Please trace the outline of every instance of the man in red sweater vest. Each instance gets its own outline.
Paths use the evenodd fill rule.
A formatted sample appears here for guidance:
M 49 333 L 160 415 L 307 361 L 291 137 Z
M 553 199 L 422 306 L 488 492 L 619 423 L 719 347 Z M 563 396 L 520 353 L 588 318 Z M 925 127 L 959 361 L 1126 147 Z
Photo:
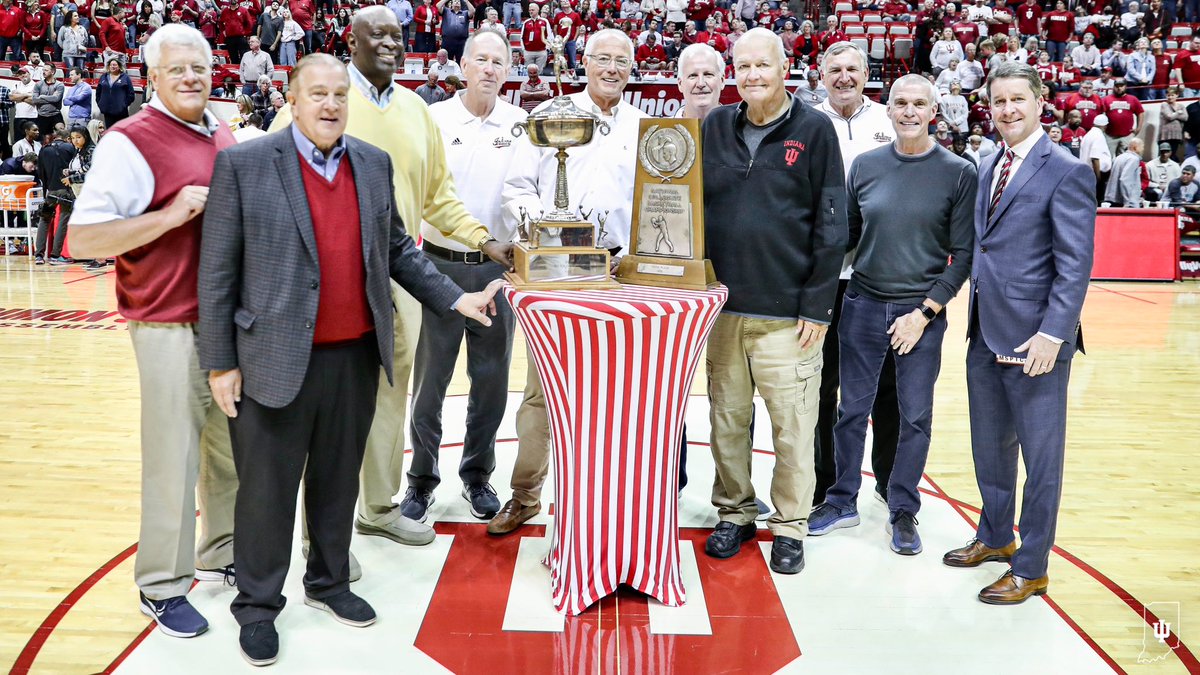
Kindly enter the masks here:
M 304 577 L 305 605 L 328 612 L 342 624 L 364 628 L 377 620 L 373 608 L 349 589 L 349 550 L 360 468 L 373 418 L 381 364 L 391 380 L 393 354 L 391 278 L 438 316 L 454 310 L 489 327 L 496 310 L 491 298 L 503 282 L 495 279 L 481 292 L 465 293 L 429 262 L 406 233 L 396 206 L 389 155 L 362 140 L 345 136 L 350 80 L 346 68 L 328 53 L 304 57 L 292 71 L 288 94 L 294 122 L 285 130 L 220 153 L 214 167 L 211 204 L 205 215 L 199 277 L 201 367 L 210 369 L 209 382 L 215 401 L 228 416 L 238 474 L 246 488 L 237 494 L 235 546 L 239 593 L 230 607 L 241 628 L 239 641 L 243 656 L 254 666 L 274 663 L 280 646 L 274 622 L 286 603 L 282 592 L 290 562 L 298 489 L 303 479 L 310 548 Z
M 233 512 L 237 483 L 226 418 L 213 402 L 207 384 L 207 372 L 199 367 L 196 338 L 199 315 L 197 289 L 201 217 L 205 209 L 213 165 L 218 151 L 236 143 L 227 127 L 206 109 L 210 90 L 211 49 L 200 33 L 181 24 L 161 27 L 144 46 L 145 62 L 157 95 L 143 110 L 111 127 L 94 151 L 92 169 L 70 219 L 71 252 L 89 258 L 116 257 L 116 292 L 119 311 L 127 321 L 138 366 L 141 392 L 142 489 L 140 541 L 134 570 L 143 613 L 156 620 L 164 634 L 188 638 L 204 632 L 209 624 L 185 597 L 194 580 L 236 582 L 233 551 Z M 200 541 L 193 551 L 197 507 L 201 514 Z

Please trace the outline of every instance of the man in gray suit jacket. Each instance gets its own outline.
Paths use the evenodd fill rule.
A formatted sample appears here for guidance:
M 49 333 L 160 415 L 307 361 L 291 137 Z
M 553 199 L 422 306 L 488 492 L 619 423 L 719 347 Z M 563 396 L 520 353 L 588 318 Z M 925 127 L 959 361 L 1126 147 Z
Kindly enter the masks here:
M 203 232 L 199 278 L 201 367 L 209 369 L 214 398 L 229 417 L 237 473 L 248 489 L 239 491 L 235 511 L 235 553 L 239 592 L 231 608 L 241 627 L 242 655 L 255 666 L 275 662 L 279 644 L 273 621 L 285 604 L 282 590 L 290 558 L 297 491 L 303 474 L 311 549 L 304 578 L 305 604 L 330 612 L 340 623 L 368 626 L 376 619 L 372 608 L 349 590 L 349 548 L 359 469 L 372 419 L 380 364 L 391 378 L 393 340 L 390 277 L 439 314 L 455 310 L 486 325 L 498 280 L 482 292 L 467 294 L 428 263 L 405 231 L 394 200 L 391 162 L 386 152 L 346 135 L 348 78 L 345 67 L 331 56 L 319 54 L 307 57 L 293 70 L 288 98 L 295 116 L 291 130 L 230 148 L 218 155 Z
M 1041 83 L 1034 68 L 1011 61 L 991 70 L 987 83 L 992 115 L 1005 147 L 980 171 L 975 216 L 977 246 L 972 273 L 967 371 L 973 457 L 983 505 L 976 540 L 943 556 L 946 565 L 971 568 L 987 561 L 1010 561 L 1011 569 L 979 593 L 979 600 L 992 604 L 1016 604 L 1048 590 L 1047 562 L 1053 544 L 1061 492 L 1066 425 L 1067 392 L 1072 356 L 1083 348 L 1079 319 L 1090 276 L 1093 257 L 1095 175 L 1088 166 L 1051 141 L 1039 124 Z M 1021 546 L 1018 551 L 1013 533 L 1018 453 L 1023 456 L 1027 474 L 1020 518 Z

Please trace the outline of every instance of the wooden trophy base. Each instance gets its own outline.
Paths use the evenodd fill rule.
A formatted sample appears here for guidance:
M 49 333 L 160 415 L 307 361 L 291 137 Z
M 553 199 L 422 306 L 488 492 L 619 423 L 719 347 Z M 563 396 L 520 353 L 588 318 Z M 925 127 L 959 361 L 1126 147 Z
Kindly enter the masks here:
M 610 270 L 611 255 L 608 250 L 593 247 L 555 246 L 532 248 L 524 241 L 516 243 L 513 249 L 514 271 L 505 273 L 505 279 L 521 290 L 587 290 L 620 288 L 620 284 L 611 277 Z
M 705 290 L 718 284 L 711 262 L 707 259 L 677 259 L 637 255 L 622 256 L 616 275 L 619 282 L 628 284 L 690 290 Z

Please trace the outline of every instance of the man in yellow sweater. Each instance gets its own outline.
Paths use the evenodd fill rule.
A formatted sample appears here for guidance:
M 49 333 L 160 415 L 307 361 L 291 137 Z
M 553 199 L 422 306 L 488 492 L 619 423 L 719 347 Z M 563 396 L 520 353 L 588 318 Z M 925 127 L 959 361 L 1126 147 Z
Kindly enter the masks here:
M 393 160 L 396 202 L 408 232 L 418 232 L 423 219 L 457 242 L 479 250 L 504 266 L 511 266 L 511 244 L 498 243 L 486 227 L 470 214 L 456 194 L 453 179 L 447 166 L 440 132 L 422 99 L 405 87 L 393 85 L 393 74 L 403 54 L 403 33 L 393 13 L 384 6 L 372 6 L 359 11 L 354 17 L 347 43 L 351 53 L 348 134 L 385 150 Z M 393 501 L 402 483 L 408 384 L 420 328 L 421 308 L 417 301 L 393 283 L 393 296 L 398 311 L 395 315 L 394 387 L 381 380 L 374 421 L 369 435 L 360 480 L 360 498 L 355 528 L 362 534 L 385 537 L 403 544 L 426 545 L 436 538 L 431 526 L 404 517 Z M 278 112 L 270 131 L 284 129 L 293 121 L 289 105 Z

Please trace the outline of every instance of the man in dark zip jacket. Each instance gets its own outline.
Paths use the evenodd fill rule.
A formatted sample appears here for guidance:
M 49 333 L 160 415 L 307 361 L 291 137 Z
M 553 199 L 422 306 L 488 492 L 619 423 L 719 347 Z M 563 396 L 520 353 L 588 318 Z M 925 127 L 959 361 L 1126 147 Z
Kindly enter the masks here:
M 704 186 L 707 251 L 719 280 L 729 288 L 729 298 L 715 325 L 707 350 L 712 446 L 717 473 L 713 500 L 721 520 L 705 545 L 707 554 L 720 558 L 732 557 L 755 533 L 755 493 L 750 479 L 751 447 L 748 433 L 755 387 L 764 398 L 771 421 L 776 460 L 770 496 L 776 511 L 767 522 L 774 539 L 770 567 L 778 573 L 797 574 L 804 566 L 803 545 L 814 488 L 813 452 L 824 335 L 830 322 L 841 263 L 848 237 L 843 166 L 836 135 L 829 118 L 789 95 L 784 87 L 788 65 L 780 38 L 767 29 L 753 29 L 734 45 L 734 69 L 742 104 L 715 109 L 703 123 Z

